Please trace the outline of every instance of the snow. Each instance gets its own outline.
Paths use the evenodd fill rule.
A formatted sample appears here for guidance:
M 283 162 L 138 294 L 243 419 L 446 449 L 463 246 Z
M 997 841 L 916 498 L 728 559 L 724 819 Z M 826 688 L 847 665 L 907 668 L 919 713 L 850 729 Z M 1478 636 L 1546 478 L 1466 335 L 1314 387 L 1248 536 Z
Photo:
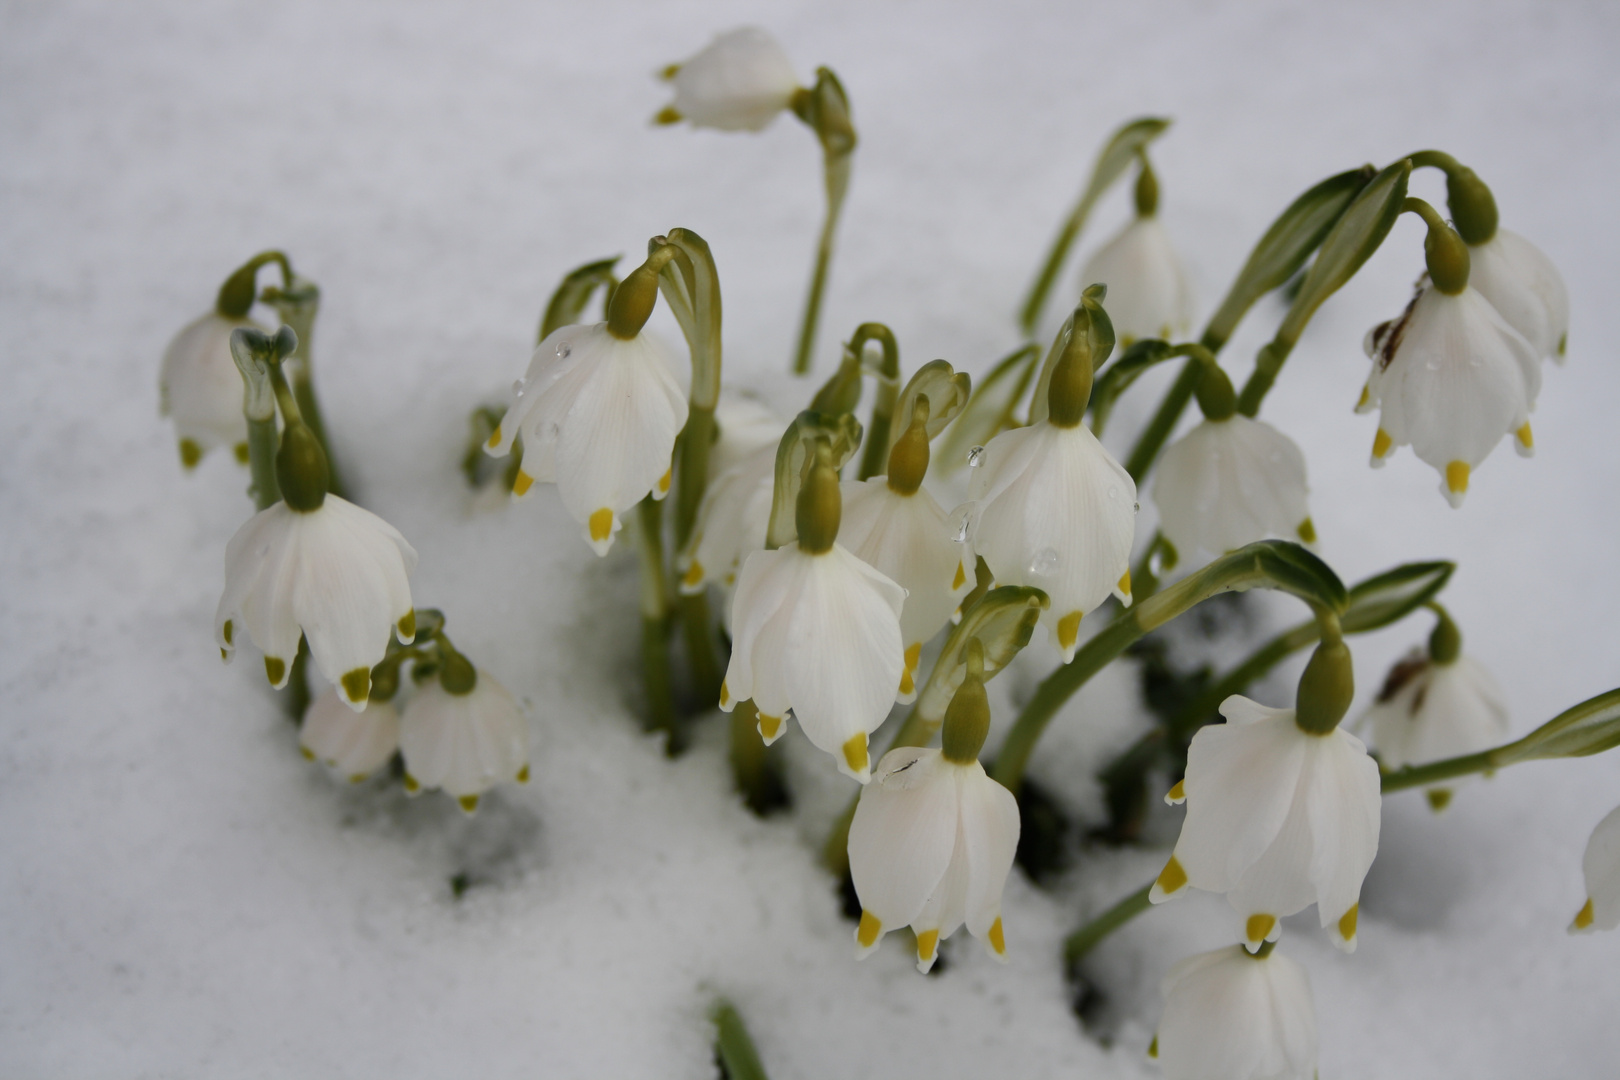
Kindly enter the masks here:
M 1611 178 L 1620 170 L 1620 9 L 1603 4 L 1247 5 L 898 4 L 168 3 L 9 5 L 0 17 L 0 343 L 8 391 L 0 403 L 0 560 L 7 614 L 0 637 L 0 1073 L 10 1076 L 713 1076 L 706 1008 L 718 993 L 737 1002 L 773 1078 L 963 1074 L 1146 1076 L 1159 979 L 1177 959 L 1230 941 L 1224 901 L 1202 895 L 1150 912 L 1097 949 L 1084 972 L 1108 997 L 1096 1032 L 1074 1020 L 1057 957 L 1063 934 L 1155 874 L 1166 850 L 1092 850 L 1049 892 L 1013 873 L 1006 895 L 1007 967 L 953 938 L 939 977 L 916 976 L 897 939 L 861 965 L 814 848 L 851 786 L 794 731 L 782 743 L 800 809 L 759 821 L 729 794 L 721 723 L 701 724 L 693 751 L 675 762 L 637 728 L 635 562 L 629 549 L 597 561 L 551 491 L 509 509 L 468 494 L 455 467 L 472 406 L 500 399 L 524 367 L 541 305 L 562 272 L 682 224 L 711 242 L 725 287 L 727 376 L 786 398 L 784 377 L 820 210 L 819 151 L 791 117 L 752 137 L 647 126 L 668 93 L 649 74 L 741 22 L 768 24 L 806 76 L 825 62 L 843 77 L 862 138 L 825 311 L 818 371 L 857 322 L 881 318 L 898 332 L 907 369 L 938 355 L 978 373 L 1018 343 L 1010 314 L 1103 138 L 1128 117 L 1163 112 L 1177 121 L 1155 150 L 1164 215 L 1206 314 L 1257 235 L 1290 198 L 1328 173 L 1435 145 L 1474 165 L 1495 190 L 1505 223 L 1552 255 L 1571 286 L 1570 362 L 1545 374 L 1532 462 L 1498 447 L 1455 512 L 1408 450 L 1370 471 L 1371 418 L 1354 416 L 1365 328 L 1398 312 L 1420 267 L 1421 226 L 1406 218 L 1360 276 L 1317 315 L 1263 414 L 1305 449 L 1322 554 L 1348 582 L 1417 557 L 1460 561 L 1446 599 L 1474 655 L 1503 682 L 1517 733 L 1620 681 L 1620 461 L 1612 418 L 1620 245 Z M 466 819 L 441 795 L 411 801 L 383 780 L 348 789 L 304 761 L 254 659 L 222 668 L 209 634 L 226 541 L 250 512 L 244 472 L 218 453 L 187 477 L 156 409 L 156 365 L 172 333 L 207 307 L 223 275 L 264 246 L 280 246 L 325 292 L 315 349 L 324 404 L 350 485 L 421 552 L 413 595 L 445 611 L 457 645 L 525 701 L 533 721 L 534 778 Z M 1620 799 L 1620 758 L 1521 765 L 1464 789 L 1439 817 L 1413 792 L 1388 799 L 1355 956 L 1337 955 L 1309 912 L 1288 922 L 1282 947 L 1311 972 L 1322 1027 L 1322 1077 L 1594 1075 L 1620 1054 L 1612 1016 L 1620 935 L 1567 938 L 1589 829 Z M 1133 734 L 1129 672 L 1104 678 L 1056 722 L 1044 777 L 1072 807 L 1096 805 L 1090 773 Z M 1429 623 L 1422 618 L 1354 642 L 1364 700 Z M 1052 657 L 1038 636 L 1027 661 L 993 685 L 1000 723 Z M 1266 301 L 1223 355 L 1239 379 L 1281 311 Z M 1117 449 L 1153 401 L 1157 378 L 1122 400 L 1107 440 Z M 1128 213 L 1119 192 L 1097 209 L 1080 259 Z M 1262 609 L 1281 626 L 1302 614 L 1281 600 Z M 1413 190 L 1437 202 L 1443 187 L 1431 172 Z

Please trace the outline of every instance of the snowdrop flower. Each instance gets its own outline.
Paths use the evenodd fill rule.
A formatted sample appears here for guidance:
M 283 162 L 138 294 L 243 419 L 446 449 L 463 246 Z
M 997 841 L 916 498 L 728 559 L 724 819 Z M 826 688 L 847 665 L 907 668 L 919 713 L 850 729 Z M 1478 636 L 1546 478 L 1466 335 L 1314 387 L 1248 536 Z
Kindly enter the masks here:
M 1187 332 L 1191 319 L 1190 293 L 1182 266 L 1157 215 L 1158 188 L 1155 176 L 1144 158 L 1136 189 L 1136 219 L 1092 256 L 1082 271 L 1082 284 L 1103 283 L 1108 286 L 1108 313 L 1123 344 L 1127 346 L 1137 339 L 1170 337 Z
M 1318 1040 L 1310 982 L 1303 967 L 1268 946 L 1252 957 L 1237 945 L 1186 958 L 1175 965 L 1160 983 L 1165 1008 L 1149 1055 L 1157 1057 L 1168 1080 L 1311 1080 L 1316 1066 Z
M 1376 852 L 1381 808 L 1379 772 L 1360 740 L 1335 726 L 1318 735 L 1296 723 L 1296 709 L 1271 709 L 1235 694 L 1219 707 L 1228 723 L 1201 728 L 1190 745 L 1186 774 L 1166 798 L 1172 805 L 1186 801 L 1188 813 L 1174 852 L 1151 891 L 1152 902 L 1159 903 L 1191 887 L 1224 894 L 1243 921 L 1245 939 L 1251 951 L 1280 936 L 1281 919 L 1316 902 L 1322 926 L 1329 929 L 1341 950 L 1354 951 L 1360 886 Z
M 1512 433 L 1520 456 L 1531 456 L 1534 445 L 1529 420 L 1542 380 L 1537 351 L 1469 282 L 1467 248 L 1426 204 L 1429 215 L 1436 215 L 1430 231 L 1430 284 L 1420 284 L 1416 297 L 1399 319 L 1380 325 L 1368 334 L 1365 345 L 1374 366 L 1356 411 L 1381 410 L 1370 462 L 1379 468 L 1396 447 L 1410 444 L 1419 458 L 1442 473 L 1441 492 L 1455 508 L 1462 505 L 1472 472 L 1489 454 L 1504 434 Z
M 738 701 L 752 698 L 758 710 L 758 728 L 767 745 L 783 733 L 789 708 L 814 746 L 833 754 L 841 771 L 864 784 L 870 778 L 868 736 L 884 721 L 897 696 L 904 667 L 899 618 L 905 591 L 836 542 L 841 511 L 837 476 L 824 443 L 797 499 L 798 541 L 776 550 L 756 550 L 745 561 L 732 602 L 733 649 L 721 691 L 720 707 L 729 713 Z
M 976 757 L 989 727 L 989 711 L 982 680 L 982 654 L 970 642 L 969 671 L 946 713 L 943 749 L 902 747 L 885 754 L 872 780 L 861 793 L 849 833 L 848 847 L 851 876 L 864 910 L 855 933 L 858 959 L 871 954 L 887 931 L 909 924 L 916 934 L 918 970 L 926 973 L 936 960 L 938 943 L 964 924 L 999 959 L 1005 959 L 1006 946 L 1000 915 L 1001 895 L 1015 856 L 1021 826 L 1017 801 L 1007 789 L 988 776 Z
M 375 694 L 364 712 L 356 714 L 340 696 L 335 687 L 316 698 L 305 714 L 300 729 L 300 748 L 307 759 L 321 762 L 337 775 L 357 784 L 391 759 L 399 744 L 399 715 L 391 700 L 378 700 Z
M 1504 697 L 1494 678 L 1480 664 L 1460 653 L 1461 637 L 1451 619 L 1437 608 L 1441 621 L 1434 631 L 1427 653 L 1419 651 L 1393 666 L 1373 706 L 1363 716 L 1360 725 L 1371 725 L 1371 738 L 1384 768 L 1392 770 L 1486 750 L 1505 741 L 1511 730 Z M 1448 805 L 1453 782 L 1427 787 L 1426 794 L 1436 812 Z
M 1308 490 L 1304 457 L 1295 442 L 1268 424 L 1234 412 L 1230 380 L 1217 369 L 1204 377 L 1224 384 L 1224 397 L 1199 391 L 1202 405 L 1208 396 L 1218 399 L 1206 408 L 1206 419 L 1165 450 L 1154 480 L 1153 496 L 1161 514 L 1161 529 L 1178 550 L 1189 556 L 1200 550 L 1216 556 L 1270 536 L 1297 537 L 1310 544 L 1316 537 L 1306 504 Z
M 195 467 L 207 451 L 220 446 L 232 446 L 239 462 L 247 462 L 247 427 L 244 415 L 244 383 L 230 352 L 230 337 L 236 329 L 258 326 L 247 318 L 230 318 L 213 311 L 188 324 L 176 335 L 164 354 L 160 375 L 160 413 L 174 422 L 182 465 L 188 469 Z
M 587 540 L 599 556 L 607 554 L 622 524 L 621 515 L 649 495 L 661 500 L 670 490 L 674 443 L 688 416 L 688 406 L 665 347 L 642 329 L 657 297 L 657 271 L 652 259 L 629 275 L 612 296 L 608 321 L 591 326 L 573 325 L 558 328 L 537 346 L 524 379 L 514 387 L 517 398 L 484 447 L 490 455 L 504 458 L 521 430 L 525 449 L 512 494 L 523 498 L 535 482 L 556 483 L 565 508 L 584 528 Z
M 708 485 L 694 528 L 691 555 L 682 570 L 680 592 L 687 594 L 700 593 L 707 583 L 717 583 L 728 589 L 736 583 L 736 576 L 747 557 L 765 547 L 774 488 L 777 448 L 774 444 L 759 447 Z
M 967 569 L 975 564 L 974 556 L 953 538 L 944 508 L 921 485 L 930 458 L 926 428 L 929 412 L 926 396 L 919 397 L 910 429 L 896 443 L 890 454 L 888 476 L 842 483 L 843 515 L 840 538 L 852 553 L 907 590 L 900 620 L 905 666 L 901 679 L 900 702 L 913 701 L 917 690 L 916 673 L 922 647 L 947 622 L 976 582 Z
M 1469 247 L 1471 262 L 1470 284 L 1491 303 L 1500 315 L 1534 347 L 1539 355 L 1563 363 L 1566 348 L 1569 312 L 1567 288 L 1557 268 L 1540 249 L 1517 234 L 1498 228 L 1489 240 Z
M 455 798 L 464 812 L 474 813 L 484 792 L 502 781 L 528 782 L 528 722 L 513 696 L 487 672 L 475 669 L 461 654 L 448 650 L 438 675 L 419 687 L 405 707 L 400 723 L 400 748 L 406 764 L 405 789 L 413 795 L 424 789 L 440 788 Z
M 666 69 L 664 74 L 672 83 L 675 99 L 654 118 L 659 123 L 670 124 L 688 120 L 696 127 L 709 127 L 729 131 L 760 131 L 770 124 L 780 112 L 790 107 L 801 88 L 789 58 L 774 38 L 758 27 L 743 27 L 717 36 L 709 45 L 685 62 Z
M 998 584 L 1033 586 L 1046 592 L 1052 601 L 1041 617 L 1066 663 L 1074 656 L 1082 616 L 1104 602 L 1111 593 L 1127 603 L 1130 597 L 1129 558 L 1134 537 L 1137 493 L 1133 479 L 1081 422 L 1090 394 L 1092 359 L 1087 348 L 1067 348 L 1051 373 L 1048 416 L 1026 427 L 1001 432 L 986 447 L 972 484 L 975 518 L 971 536 L 973 552 L 986 560 Z M 1083 326 L 1072 333 L 1075 342 L 1085 338 Z
M 1620 806 L 1601 820 L 1590 837 L 1583 861 L 1583 870 L 1588 898 L 1569 928 L 1571 933 L 1612 930 L 1620 925 Z
M 312 660 L 356 712 L 366 708 L 373 667 L 384 658 L 391 630 L 406 645 L 414 639 L 415 619 L 408 581 L 418 555 L 395 528 L 373 514 L 325 491 L 327 467 L 317 440 L 303 423 L 291 423 L 284 431 L 276 465 L 284 500 L 251 517 L 226 546 L 225 587 L 215 616 L 216 640 L 227 663 L 232 659 L 240 626 L 264 654 L 267 677 L 277 690 L 286 685 L 301 636 L 307 639 Z

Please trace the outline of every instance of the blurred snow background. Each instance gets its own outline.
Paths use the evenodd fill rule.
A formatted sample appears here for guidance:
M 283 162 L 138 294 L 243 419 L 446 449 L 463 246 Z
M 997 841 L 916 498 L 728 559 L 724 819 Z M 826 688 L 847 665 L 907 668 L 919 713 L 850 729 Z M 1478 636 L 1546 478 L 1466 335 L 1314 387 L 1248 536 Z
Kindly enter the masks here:
M 761 822 L 729 795 L 721 725 L 700 726 L 694 751 L 672 763 L 636 728 L 634 557 L 593 558 L 552 494 L 501 510 L 469 496 L 455 468 L 469 410 L 521 375 L 541 306 L 562 272 L 681 224 L 709 239 L 724 280 L 728 377 L 781 391 L 821 204 L 818 149 L 790 117 L 757 138 L 648 127 L 666 95 L 649 74 L 740 22 L 766 25 L 809 76 L 823 62 L 844 78 L 863 139 L 825 312 L 818 372 L 857 322 L 879 318 L 898 332 L 907 369 L 938 355 L 978 373 L 1017 343 L 1011 313 L 1105 136 L 1128 117 L 1163 112 L 1177 121 L 1155 150 L 1164 208 L 1207 314 L 1260 231 L 1294 195 L 1330 172 L 1433 145 L 1455 153 L 1494 186 L 1504 225 L 1533 239 L 1562 266 L 1573 308 L 1568 367 L 1547 371 L 1529 463 L 1500 446 L 1454 513 L 1408 450 L 1377 474 L 1365 466 L 1374 423 L 1355 415 L 1365 328 L 1398 312 L 1421 265 L 1421 226 L 1407 218 L 1363 274 L 1320 312 L 1265 408 L 1307 451 L 1322 554 L 1348 582 L 1415 557 L 1461 562 L 1446 597 L 1474 655 L 1499 674 L 1520 732 L 1620 680 L 1620 440 L 1616 434 L 1620 136 L 1620 9 L 1609 3 L 1147 4 L 170 3 L 9 3 L 0 9 L 0 582 L 0 1073 L 9 1076 L 713 1076 L 706 1007 L 716 993 L 736 1000 L 774 1078 L 951 1074 L 1146 1076 L 1159 978 L 1178 957 L 1230 941 L 1225 903 L 1205 896 L 1150 913 L 1096 951 L 1085 972 L 1108 999 L 1090 1033 L 1075 1020 L 1057 959 L 1061 935 L 1156 873 L 1164 852 L 1089 850 L 1054 889 L 1009 880 L 1007 968 L 954 939 L 941 977 L 917 977 L 897 940 L 859 966 L 813 845 L 849 787 L 794 734 L 784 743 L 799 810 Z M 499 794 L 471 821 L 437 795 L 410 803 L 382 781 L 349 790 L 303 761 L 255 660 L 221 668 L 209 634 L 226 540 L 249 513 L 244 472 L 219 454 L 185 477 L 155 405 L 158 356 L 235 265 L 276 245 L 325 290 L 315 350 L 325 405 L 351 485 L 418 547 L 417 603 L 444 608 L 457 643 L 528 702 L 535 737 L 534 782 Z M 1324 1077 L 1598 1075 L 1620 1056 L 1613 1014 L 1620 936 L 1568 939 L 1588 831 L 1620 798 L 1620 757 L 1525 765 L 1464 789 L 1438 818 L 1415 792 L 1389 799 L 1354 957 L 1337 955 L 1306 913 L 1284 937 L 1316 986 Z M 1039 775 L 1077 807 L 1094 797 L 1088 774 L 1141 723 L 1122 667 L 1060 720 Z M 1423 618 L 1355 642 L 1363 699 L 1429 626 Z M 1239 378 L 1281 311 L 1266 301 L 1224 355 Z M 1087 251 L 1126 218 L 1123 190 L 1095 213 Z M 1116 448 L 1154 398 L 1148 383 L 1117 412 Z M 1439 201 L 1439 175 L 1426 173 L 1413 191 Z M 1023 678 L 1053 662 L 1037 645 Z

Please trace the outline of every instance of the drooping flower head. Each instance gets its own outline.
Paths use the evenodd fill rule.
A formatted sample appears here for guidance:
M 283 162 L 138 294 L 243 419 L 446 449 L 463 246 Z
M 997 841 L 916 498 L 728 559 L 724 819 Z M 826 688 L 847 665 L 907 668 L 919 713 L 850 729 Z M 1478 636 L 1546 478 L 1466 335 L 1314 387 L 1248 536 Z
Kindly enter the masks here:
M 671 488 L 674 442 L 685 424 L 689 410 L 666 348 L 643 329 L 656 300 L 658 270 L 651 259 L 629 275 L 614 293 L 606 321 L 592 326 L 572 325 L 559 328 L 537 346 L 525 377 L 514 389 L 517 398 L 490 437 L 485 451 L 499 458 L 509 453 L 520 431 L 524 441 L 523 459 L 512 492 L 522 499 L 536 482 L 556 483 L 565 508 L 584 528 L 586 539 L 599 556 L 607 554 L 621 525 L 622 514 L 649 495 L 661 500 Z
M 1190 292 L 1181 263 L 1157 214 L 1159 192 L 1156 177 L 1144 155 L 1135 191 L 1136 216 L 1122 231 L 1090 257 L 1082 272 L 1082 284 L 1104 283 L 1108 288 L 1108 313 L 1122 343 L 1127 346 L 1141 338 L 1169 338 L 1186 332 L 1192 317 Z
M 183 327 L 165 351 L 160 374 L 160 412 L 174 422 L 182 464 L 188 469 L 196 466 L 204 454 L 215 447 L 230 446 L 239 460 L 246 463 L 247 427 L 243 411 L 243 382 L 230 353 L 230 338 L 235 329 L 257 326 L 247 318 L 230 318 L 211 311 Z
M 517 701 L 489 672 L 478 670 L 463 656 L 440 639 L 441 657 L 438 670 L 421 684 L 406 705 L 400 721 L 400 748 L 406 764 L 405 789 L 412 795 L 426 789 L 440 788 L 456 799 L 464 813 L 474 813 L 484 792 L 501 782 L 528 782 L 528 723 Z
M 758 27 L 743 27 L 717 36 L 710 44 L 686 61 L 669 67 L 662 73 L 672 84 L 675 99 L 655 117 L 657 123 L 673 124 L 687 119 L 696 127 L 708 127 L 729 131 L 761 131 L 791 104 L 801 88 L 791 62 L 775 39 Z
M 695 524 L 690 552 L 681 570 L 680 591 L 686 595 L 701 592 L 707 584 L 714 583 L 729 591 L 734 587 L 743 563 L 752 553 L 764 549 L 773 496 L 777 448 L 774 444 L 758 447 L 708 484 Z M 725 612 L 729 621 L 729 603 Z
M 364 712 L 355 713 L 335 687 L 317 697 L 303 717 L 300 729 L 300 747 L 306 758 L 323 764 L 337 776 L 356 783 L 363 780 L 389 761 L 399 746 L 399 715 L 391 699 L 379 698 L 374 682 L 372 698 Z
M 1470 282 L 1492 305 L 1508 324 L 1521 334 L 1542 357 L 1549 357 L 1561 364 L 1565 358 L 1569 317 L 1568 291 L 1557 268 L 1541 250 L 1518 234 L 1499 228 L 1490 240 L 1478 245 L 1470 244 L 1471 271 Z
M 1309 1080 L 1315 1073 L 1318 1044 L 1313 998 L 1307 974 L 1300 965 L 1268 945 L 1252 957 L 1241 947 L 1233 946 L 1189 957 L 1176 964 L 1161 982 L 1164 1009 L 1150 1054 L 1158 1059 L 1167 1080 Z
M 899 619 L 905 590 L 837 543 L 841 507 L 837 475 L 826 442 L 819 442 L 797 502 L 798 540 L 775 550 L 755 550 L 743 565 L 732 603 L 733 648 L 721 692 L 720 707 L 729 712 L 738 701 L 752 699 L 758 708 L 760 733 L 768 744 L 781 736 L 790 709 L 811 743 L 833 755 L 840 770 L 864 784 L 869 778 L 868 736 L 884 721 L 899 692 L 904 665 Z
M 1587 899 L 1570 926 L 1570 933 L 1611 930 L 1620 925 L 1620 806 L 1602 819 L 1591 835 L 1583 859 L 1583 869 Z
M 989 724 L 988 702 L 984 692 L 982 654 L 975 639 L 970 642 L 968 673 L 945 715 L 943 748 L 900 747 L 887 753 L 861 795 L 848 836 L 850 872 L 864 911 L 855 933 L 858 959 L 873 952 L 886 932 L 909 924 L 916 936 L 918 970 L 926 973 L 936 960 L 938 944 L 964 924 L 999 959 L 1005 959 L 1006 948 L 1000 913 L 1002 892 L 1015 855 L 1021 827 L 1017 801 L 1007 789 L 987 775 L 977 757 Z

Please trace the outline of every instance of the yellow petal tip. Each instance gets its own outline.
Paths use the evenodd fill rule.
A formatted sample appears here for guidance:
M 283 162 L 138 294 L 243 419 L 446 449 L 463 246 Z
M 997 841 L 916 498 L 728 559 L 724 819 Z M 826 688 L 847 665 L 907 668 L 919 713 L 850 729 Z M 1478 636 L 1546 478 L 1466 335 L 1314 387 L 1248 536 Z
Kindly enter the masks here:
M 514 496 L 521 497 L 529 491 L 533 483 L 533 478 L 523 471 L 520 467 L 514 479 L 512 491 Z
M 1467 492 L 1469 484 L 1470 472 L 1470 467 L 1467 463 L 1460 461 L 1452 461 L 1446 465 L 1445 474 L 1447 488 L 1454 494 L 1462 494 Z
M 1066 653 L 1075 646 L 1078 636 L 1078 630 L 1083 616 L 1083 612 L 1075 611 L 1062 617 L 1058 624 L 1058 639 L 1060 647 Z
M 1269 914 L 1256 914 L 1248 917 L 1245 927 L 1245 934 L 1248 944 L 1257 946 L 1268 938 L 1277 926 L 1277 917 Z M 1347 912 L 1347 917 L 1351 919 L 1352 929 L 1354 924 L 1354 916 Z
M 875 945 L 882 932 L 882 922 L 869 911 L 863 910 L 856 933 L 858 943 L 865 949 L 869 949 Z
M 1588 898 L 1574 919 L 1570 927 L 1570 931 L 1583 931 L 1591 928 L 1595 920 L 1594 905 L 1592 899 Z
M 611 536 L 614 519 L 614 515 L 611 509 L 604 507 L 593 512 L 588 519 L 589 534 L 593 542 L 600 542 L 606 540 Z
M 842 753 L 845 761 L 851 771 L 858 774 L 867 770 L 869 766 L 868 737 L 864 732 L 851 737 L 842 745 Z

